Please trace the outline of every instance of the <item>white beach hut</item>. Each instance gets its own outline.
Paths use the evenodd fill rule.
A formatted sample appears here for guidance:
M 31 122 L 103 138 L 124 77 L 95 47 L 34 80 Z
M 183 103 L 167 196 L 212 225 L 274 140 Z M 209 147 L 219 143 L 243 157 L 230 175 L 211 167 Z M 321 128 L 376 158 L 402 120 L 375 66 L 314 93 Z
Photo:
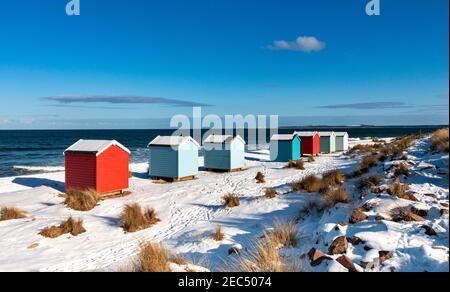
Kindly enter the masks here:
M 349 147 L 349 134 L 346 132 L 335 132 L 336 136 L 336 151 L 348 151 Z

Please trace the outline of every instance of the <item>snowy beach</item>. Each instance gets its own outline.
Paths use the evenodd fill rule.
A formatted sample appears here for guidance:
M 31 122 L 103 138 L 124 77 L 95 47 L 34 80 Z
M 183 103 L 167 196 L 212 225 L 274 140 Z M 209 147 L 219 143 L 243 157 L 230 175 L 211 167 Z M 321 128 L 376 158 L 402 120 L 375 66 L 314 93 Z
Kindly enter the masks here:
M 226 270 L 228 262 L 237 260 L 238 255 L 229 255 L 230 247 L 242 246 L 242 254 L 252 249 L 256 240 L 278 220 L 298 219 L 298 245 L 291 248 L 283 248 L 284 255 L 297 258 L 303 271 L 348 271 L 349 267 L 337 261 L 339 255 L 330 255 L 318 265 L 311 265 L 311 260 L 307 255 L 312 248 L 327 253 L 334 240 L 339 237 L 357 238 L 363 243 L 349 242 L 346 255 L 357 271 L 448 271 L 448 153 L 430 151 L 430 136 L 415 141 L 405 153 L 410 175 L 402 181 L 410 185 L 410 191 L 416 200 L 409 200 L 384 193 L 377 194 L 371 193 L 362 198 L 355 186 L 356 179 L 348 180 L 346 185 L 350 198 L 349 203 L 340 203 L 323 212 L 300 213 L 316 194 L 292 191 L 292 183 L 310 174 L 321 175 L 334 169 L 350 174 L 358 165 L 363 154 L 346 155 L 342 153 L 321 155 L 312 162 L 305 162 L 305 170 L 290 169 L 285 167 L 286 163 L 269 162 L 268 150 L 250 151 L 246 153 L 246 167 L 242 172 L 226 173 L 217 173 L 201 171 L 196 180 L 184 182 L 161 184 L 149 179 L 147 175 L 148 163 L 130 164 L 133 176 L 130 180 L 130 195 L 101 201 L 93 210 L 85 212 L 74 211 L 66 207 L 60 195 L 64 190 L 64 172 L 57 168 L 52 172 L 23 176 L 0 178 L 0 206 L 17 207 L 27 212 L 27 218 L 0 222 L 0 271 L 124 271 L 139 251 L 139 245 L 146 241 L 161 242 L 172 252 L 178 254 L 190 262 L 203 266 L 212 271 Z M 125 204 L 135 203 L 155 209 L 161 222 L 147 229 L 134 233 L 124 233 L 119 218 Z M 38 234 L 43 228 L 61 223 L 70 216 L 83 220 L 86 232 L 77 236 L 64 235 L 55 239 L 45 238 Z M 399 207 L 413 207 L 423 211 L 423 221 L 400 222 L 389 219 L 391 211 Z M 369 218 L 356 224 L 349 224 L 348 219 L 356 207 L 370 205 L 366 213 Z M 224 208 L 221 198 L 228 193 L 235 193 L 240 197 L 241 205 L 235 208 Z M 399 159 L 382 162 L 371 170 L 386 178 L 391 166 L 400 163 Z M 225 236 L 222 241 L 212 240 L 212 234 L 218 225 L 222 226 Z M 270 200 L 264 196 L 265 188 L 275 188 L 279 195 Z M 254 179 L 257 172 L 265 174 L 265 183 L 257 184 Z M 375 144 L 370 140 L 352 140 L 350 147 L 359 144 Z M 434 236 L 427 235 L 423 225 L 433 228 Z M 381 255 L 390 254 L 380 262 Z

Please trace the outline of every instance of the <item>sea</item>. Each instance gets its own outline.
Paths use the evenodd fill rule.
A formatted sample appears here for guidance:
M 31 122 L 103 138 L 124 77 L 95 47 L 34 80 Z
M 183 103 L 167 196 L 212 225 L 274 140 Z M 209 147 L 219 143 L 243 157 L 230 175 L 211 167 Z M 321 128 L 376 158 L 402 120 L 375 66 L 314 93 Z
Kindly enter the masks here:
M 147 144 L 158 135 L 171 135 L 175 130 L 163 129 L 150 129 L 148 130 L 0 130 L 0 177 L 17 176 L 45 172 L 62 171 L 64 164 L 63 151 L 68 147 L 80 139 L 114 139 L 123 144 L 131 150 L 131 163 L 147 162 L 148 156 Z M 325 131 L 347 131 L 351 139 L 394 137 L 420 133 L 426 134 L 447 126 L 391 126 L 387 127 L 373 126 L 333 127 L 315 127 L 285 127 L 278 130 L 281 134 L 291 133 L 295 131 L 308 131 L 312 130 Z M 248 130 L 244 130 L 244 139 L 248 142 Z M 271 137 L 268 129 L 265 137 Z M 202 130 L 203 134 L 208 130 Z

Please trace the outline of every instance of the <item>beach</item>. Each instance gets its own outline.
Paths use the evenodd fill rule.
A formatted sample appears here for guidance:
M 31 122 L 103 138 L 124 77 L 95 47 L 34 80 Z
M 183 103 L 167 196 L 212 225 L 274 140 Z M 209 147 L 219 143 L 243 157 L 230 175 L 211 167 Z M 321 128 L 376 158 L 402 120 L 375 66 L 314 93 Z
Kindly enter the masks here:
M 290 220 L 298 217 L 298 245 L 284 251 L 300 261 L 302 269 L 309 271 L 348 271 L 346 267 L 336 261 L 339 256 L 332 256 L 319 265 L 312 266 L 307 256 L 312 247 L 326 252 L 333 239 L 340 236 L 360 238 L 365 244 L 349 246 L 346 256 L 354 262 L 357 270 L 364 271 L 361 263 L 371 262 L 382 252 L 389 252 L 393 255 L 381 265 L 374 265 L 371 271 L 448 271 L 448 153 L 430 153 L 430 136 L 416 140 L 405 153 L 410 169 L 410 175 L 406 180 L 417 200 L 411 201 L 384 194 L 371 194 L 361 199 L 353 183 L 347 182 L 347 188 L 351 198 L 348 203 L 339 204 L 323 213 L 315 213 L 299 216 L 301 210 L 308 205 L 313 194 L 292 191 L 292 183 L 310 174 L 320 175 L 336 169 L 348 174 L 357 167 L 362 155 L 346 155 L 342 153 L 324 154 L 316 158 L 314 162 L 305 162 L 305 170 L 287 169 L 285 163 L 270 162 L 268 149 L 246 151 L 246 166 L 243 171 L 232 173 L 217 173 L 201 171 L 194 181 L 161 184 L 149 179 L 147 175 L 148 163 L 131 163 L 130 195 L 101 201 L 93 210 L 85 212 L 74 211 L 65 206 L 60 195 L 64 190 L 64 172 L 60 169 L 47 173 L 0 178 L 0 206 L 14 206 L 27 212 L 27 218 L 0 222 L 0 271 L 121 271 L 130 266 L 142 242 L 161 242 L 172 252 L 180 255 L 189 261 L 212 271 L 226 270 L 228 262 L 238 260 L 237 255 L 229 255 L 230 248 L 237 246 L 250 251 L 259 237 L 278 220 Z M 119 218 L 125 204 L 136 203 L 155 209 L 161 221 L 150 228 L 134 233 L 124 233 Z M 38 234 L 43 228 L 58 224 L 70 216 L 82 219 L 86 232 L 78 236 L 64 235 L 55 239 L 44 238 Z M 374 216 L 382 214 L 387 218 L 391 209 L 412 206 L 427 212 L 423 222 L 396 222 L 389 220 L 376 220 Z M 373 206 L 367 213 L 369 219 L 359 224 L 348 224 L 348 219 L 354 209 L 369 202 Z M 237 208 L 224 208 L 221 198 L 228 193 L 238 194 L 242 203 Z M 372 170 L 386 176 L 388 167 L 398 162 L 386 161 Z M 222 241 L 212 240 L 212 234 L 218 224 L 223 228 L 225 236 Z M 265 188 L 275 188 L 279 195 L 272 200 L 264 196 Z M 359 144 L 373 144 L 372 140 L 357 139 L 350 142 L 350 147 Z M 257 172 L 265 174 L 265 183 L 257 184 L 254 179 Z M 426 235 L 422 225 L 431 226 L 437 235 L 432 236 Z M 447 210 L 447 215 L 441 215 L 442 210 Z M 342 226 L 338 224 L 343 221 L 347 223 Z

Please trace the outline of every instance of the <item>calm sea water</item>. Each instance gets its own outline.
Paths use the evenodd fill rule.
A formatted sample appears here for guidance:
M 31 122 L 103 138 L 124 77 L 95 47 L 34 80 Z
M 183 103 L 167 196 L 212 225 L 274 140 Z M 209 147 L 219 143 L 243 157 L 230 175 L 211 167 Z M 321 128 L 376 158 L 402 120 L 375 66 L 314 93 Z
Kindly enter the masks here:
M 63 152 L 66 148 L 80 139 L 113 139 L 117 140 L 126 146 L 132 151 L 131 160 L 133 163 L 147 161 L 148 151 L 145 146 L 154 138 L 158 135 L 170 135 L 174 130 L 29 130 L 0 131 L 0 177 L 14 176 L 46 171 L 56 170 L 64 165 Z M 302 130 L 345 131 L 349 132 L 351 138 L 381 137 L 390 137 L 422 132 L 427 133 L 443 127 L 437 126 L 421 126 L 419 127 L 319 127 L 283 128 L 278 131 L 281 133 L 291 133 L 295 130 Z M 245 138 L 247 141 L 247 132 Z

